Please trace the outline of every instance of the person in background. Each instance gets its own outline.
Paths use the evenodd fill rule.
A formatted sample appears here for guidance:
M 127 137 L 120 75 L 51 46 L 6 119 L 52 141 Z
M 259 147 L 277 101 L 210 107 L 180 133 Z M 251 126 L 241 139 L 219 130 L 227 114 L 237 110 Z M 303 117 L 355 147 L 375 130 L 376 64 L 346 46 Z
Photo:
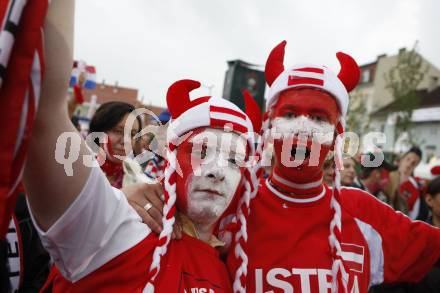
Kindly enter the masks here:
M 147 177 L 154 180 L 162 178 L 164 174 L 163 172 L 165 167 L 166 162 L 163 156 L 164 154 L 164 149 L 162 146 L 166 145 L 162 142 L 166 140 L 166 132 L 169 120 L 171 119 L 170 112 L 166 109 L 158 116 L 159 120 L 159 127 L 158 131 L 155 136 L 151 138 L 149 145 L 149 151 L 153 153 L 153 156 L 146 162 L 146 166 L 144 172 Z
M 335 166 L 333 154 L 329 154 L 324 162 L 323 169 L 323 180 L 329 187 L 333 187 L 334 178 L 335 174 Z
M 361 189 L 375 196 L 383 202 L 388 203 L 387 198 L 383 191 L 387 185 L 389 181 L 389 172 L 393 171 L 397 169 L 384 159 L 379 165 L 375 166 L 368 166 L 365 162 L 361 162 L 360 167 L 360 173 L 359 178 L 356 178 L 353 187 Z M 368 157 L 368 161 L 374 161 L 375 154 L 370 153 L 363 157 L 364 159 Z
M 101 167 L 112 185 L 113 186 L 118 188 L 122 187 L 124 176 L 123 161 L 126 155 L 125 148 L 125 143 L 131 143 L 131 146 L 135 145 L 134 140 L 135 135 L 141 130 L 142 123 L 139 117 L 136 117 L 129 133 L 124 133 L 124 130 L 129 114 L 135 110 L 133 105 L 123 102 L 107 102 L 100 106 L 95 113 L 90 123 L 89 130 L 90 134 L 93 133 L 104 132 L 108 137 L 108 142 L 101 143 L 95 138 L 95 143 L 100 145 L 105 154 L 98 154 L 98 158 L 106 158 Z
M 428 212 L 427 208 L 423 199 L 423 184 L 416 178 L 413 175 L 414 170 L 420 162 L 422 158 L 422 151 L 417 147 L 412 147 L 401 157 L 398 163 L 398 169 L 390 173 L 389 182 L 384 190 L 388 198 L 388 202 L 397 210 L 406 214 L 413 219 L 422 220 L 426 219 Z
M 436 227 L 440 228 L 440 176 L 437 176 L 436 178 L 431 181 L 428 185 L 425 197 L 425 200 L 430 210 L 430 215 L 428 218 L 427 222 Z
M 351 157 L 345 157 L 343 160 L 343 170 L 341 170 L 341 185 L 344 186 L 348 186 L 350 187 L 354 185 L 356 177 L 356 164 L 355 160 Z
M 396 284 L 390 284 L 377 286 L 370 289 L 369 293 L 436 293 L 440 292 L 440 262 L 439 260 L 432 269 L 420 282 L 413 284 L 406 283 Z M 440 177 L 437 177 L 428 184 L 427 191 L 425 197 L 426 204 L 428 205 L 432 215 L 425 221 L 435 227 L 440 228 Z
M 428 218 L 427 222 L 435 227 L 440 228 L 440 177 L 437 177 L 429 183 L 427 187 L 427 191 L 425 197 L 426 204 L 428 205 L 432 215 Z M 440 292 L 440 260 L 427 275 L 422 281 L 412 286 L 411 290 L 407 292 L 420 293 L 435 293 Z
M 0 290 L 0 292 L 38 292 L 45 282 L 49 274 L 50 264 L 50 257 L 43 246 L 34 225 L 33 225 L 26 202 L 24 191 L 22 189 L 19 193 L 14 211 L 6 236 L 5 246 L 0 248 L 0 267 L 6 266 L 6 273 L 0 272 L 0 276 L 5 276 L 9 278 L 10 288 Z

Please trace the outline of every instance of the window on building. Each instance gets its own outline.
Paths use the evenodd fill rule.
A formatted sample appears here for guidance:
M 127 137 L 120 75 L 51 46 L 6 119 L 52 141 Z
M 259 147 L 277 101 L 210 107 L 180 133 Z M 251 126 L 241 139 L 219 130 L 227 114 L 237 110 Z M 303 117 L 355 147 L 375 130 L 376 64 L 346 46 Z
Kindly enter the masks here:
M 425 148 L 425 162 L 429 164 L 431 161 L 435 161 L 436 159 L 436 153 L 437 147 L 434 145 L 427 145 Z
M 361 83 L 368 83 L 370 80 L 370 70 L 368 69 L 366 69 L 362 71 L 361 76 Z

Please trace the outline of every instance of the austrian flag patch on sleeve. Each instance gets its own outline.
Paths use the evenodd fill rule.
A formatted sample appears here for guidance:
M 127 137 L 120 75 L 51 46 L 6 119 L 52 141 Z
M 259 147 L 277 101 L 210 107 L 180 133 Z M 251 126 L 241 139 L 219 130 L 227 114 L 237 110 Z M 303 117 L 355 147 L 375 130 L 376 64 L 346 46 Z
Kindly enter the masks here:
M 345 243 L 341 243 L 341 248 L 342 258 L 349 269 L 356 272 L 362 273 L 363 271 L 365 255 L 364 254 L 365 249 L 364 246 L 362 246 L 354 244 Z

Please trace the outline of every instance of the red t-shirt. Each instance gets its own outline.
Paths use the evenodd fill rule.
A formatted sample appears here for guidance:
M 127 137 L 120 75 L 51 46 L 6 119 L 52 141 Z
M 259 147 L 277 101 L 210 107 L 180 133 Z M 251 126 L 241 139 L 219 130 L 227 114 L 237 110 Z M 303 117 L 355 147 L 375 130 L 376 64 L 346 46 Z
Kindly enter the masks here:
M 288 197 L 277 190 L 266 181 L 262 181 L 257 197 L 252 201 L 250 217 L 248 221 L 248 255 L 249 259 L 247 292 L 330 292 L 332 278 L 331 273 L 332 260 L 328 238 L 330 233 L 329 224 L 332 218 L 330 203 L 332 190 L 325 186 L 321 195 L 306 199 Z M 364 191 L 352 188 L 343 188 L 341 192 L 342 222 L 342 257 L 349 273 L 348 292 L 366 292 L 370 286 L 384 282 L 416 281 L 422 278 L 440 257 L 440 230 L 421 222 L 414 222 L 404 215 L 392 209 Z M 234 272 L 237 264 L 231 253 L 228 258 L 229 271 Z
M 190 236 L 184 234 L 181 240 L 172 240 L 161 265 L 161 271 L 155 283 L 155 292 L 200 292 L 213 293 L 231 292 L 231 283 L 225 265 L 219 258 L 218 251 L 210 245 Z M 113 259 L 92 273 L 73 283 L 63 277 L 59 271 L 54 266 L 42 292 L 127 292 L 141 292 L 148 282 L 147 275 L 152 256 L 157 240 L 157 235 L 150 234 L 148 237 L 132 248 Z

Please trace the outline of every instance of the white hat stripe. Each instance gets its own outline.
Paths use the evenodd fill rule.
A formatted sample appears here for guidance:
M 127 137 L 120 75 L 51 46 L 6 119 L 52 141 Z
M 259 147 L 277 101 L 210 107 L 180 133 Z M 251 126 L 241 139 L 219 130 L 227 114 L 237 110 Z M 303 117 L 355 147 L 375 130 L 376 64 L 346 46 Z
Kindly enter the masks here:
M 300 77 L 305 77 L 319 79 L 323 80 L 322 79 L 324 78 L 323 74 L 311 72 L 300 71 L 294 70 L 290 73 L 290 75 L 294 75 Z
M 248 126 L 245 120 L 237 116 L 230 114 L 218 112 L 215 112 L 211 111 L 211 119 L 215 119 L 222 120 L 228 122 L 233 122 L 242 126 L 246 128 L 247 130 Z

